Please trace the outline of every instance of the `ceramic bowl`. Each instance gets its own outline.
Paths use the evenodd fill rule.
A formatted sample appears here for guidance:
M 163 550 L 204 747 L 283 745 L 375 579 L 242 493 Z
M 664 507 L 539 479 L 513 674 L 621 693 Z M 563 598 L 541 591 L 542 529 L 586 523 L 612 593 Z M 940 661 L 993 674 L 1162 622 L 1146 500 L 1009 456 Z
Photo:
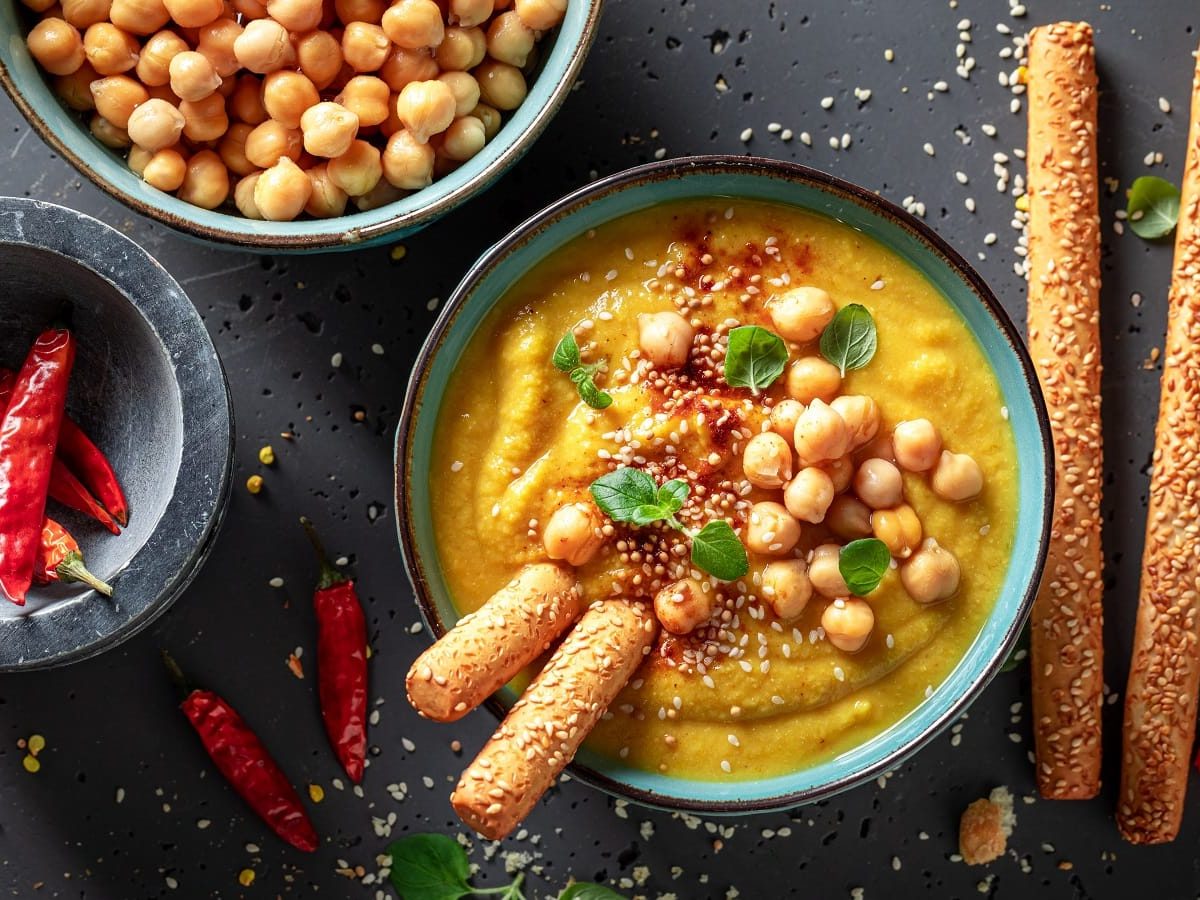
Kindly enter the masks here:
M 0 198 L 0 365 L 18 369 L 38 332 L 57 317 L 67 301 L 78 347 L 67 410 L 110 458 L 130 502 L 129 526 L 115 537 L 86 517 L 50 502 L 46 513 L 67 527 L 80 543 L 88 568 L 115 588 L 110 600 L 81 585 L 34 586 L 23 608 L 0 598 L 0 672 L 53 666 L 81 659 L 111 648 L 150 623 L 182 592 L 206 555 L 229 496 L 233 419 L 224 374 L 204 325 L 182 289 L 156 261 L 126 237 L 91 217 L 54 205 L 24 199 Z
M 911 713 L 876 737 L 828 761 L 777 777 L 724 782 L 686 779 L 638 770 L 582 750 L 570 769 L 574 776 L 610 792 L 655 807 L 722 813 L 775 810 L 823 798 L 891 770 L 957 718 L 997 673 L 1015 643 L 1032 604 L 1046 552 L 1053 495 L 1052 455 L 1046 410 L 1029 357 L 1012 322 L 978 274 L 923 222 L 866 190 L 826 174 L 794 164 L 741 157 L 700 157 L 651 164 L 605 178 L 567 197 L 533 217 L 488 251 L 465 277 L 444 308 L 415 366 L 397 437 L 397 507 L 400 538 L 420 609 L 433 636 L 439 636 L 458 618 L 439 567 L 432 526 L 429 472 L 435 421 L 451 371 L 486 314 L 527 271 L 575 237 L 614 218 L 671 201 L 698 198 L 755 199 L 787 204 L 844 222 L 886 246 L 920 271 L 960 314 L 994 369 L 1009 411 L 1019 461 L 1017 539 L 995 606 L 979 635 L 945 681 Z
M 474 158 L 428 187 L 378 209 L 330 219 L 287 222 L 259 222 L 224 212 L 204 210 L 148 186 L 116 153 L 100 144 L 90 133 L 80 115 L 64 107 L 52 90 L 51 83 L 29 54 L 22 38 L 30 26 L 18 0 L 0 0 L 0 82 L 41 138 L 95 184 L 132 209 L 182 232 L 220 244 L 266 252 L 307 252 L 354 249 L 380 244 L 418 231 L 490 186 L 526 152 L 555 114 L 570 91 L 594 39 L 603 0 L 570 0 L 564 21 L 546 43 L 540 69 L 530 84 L 527 100 L 511 114 L 497 135 Z

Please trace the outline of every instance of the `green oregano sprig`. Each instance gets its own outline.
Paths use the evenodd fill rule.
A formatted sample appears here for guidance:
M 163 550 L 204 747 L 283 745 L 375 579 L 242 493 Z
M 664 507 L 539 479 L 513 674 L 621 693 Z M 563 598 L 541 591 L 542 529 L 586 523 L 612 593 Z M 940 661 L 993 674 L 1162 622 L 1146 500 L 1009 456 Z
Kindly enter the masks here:
M 575 385 L 581 399 L 590 407 L 599 410 L 609 407 L 613 401 L 611 395 L 597 387 L 593 378 L 602 366 L 602 363 L 584 364 L 573 331 L 568 331 L 557 344 L 552 356 L 552 362 L 555 367 L 566 374 Z

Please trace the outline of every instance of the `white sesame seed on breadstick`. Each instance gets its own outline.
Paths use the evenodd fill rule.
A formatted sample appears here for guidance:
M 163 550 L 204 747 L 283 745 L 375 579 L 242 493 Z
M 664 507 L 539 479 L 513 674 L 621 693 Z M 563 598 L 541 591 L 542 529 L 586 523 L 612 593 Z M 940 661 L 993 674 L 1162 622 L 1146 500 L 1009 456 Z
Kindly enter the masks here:
M 450 800 L 463 822 L 490 839 L 504 838 L 533 808 L 576 753 L 580 745 L 650 650 L 658 625 L 644 607 L 621 600 L 598 601 L 585 612 L 461 778 Z
M 1031 618 L 1031 657 L 1037 782 L 1043 797 L 1082 800 L 1096 795 L 1100 785 L 1102 690 L 1102 559 L 1100 503 L 1103 472 L 1100 403 L 1101 358 L 1099 341 L 1100 249 L 1096 151 L 1097 83 L 1091 27 L 1085 23 L 1058 23 L 1033 29 L 1028 46 L 1027 82 L 1029 98 L 1028 148 L 1029 228 L 1028 346 L 1048 405 L 1056 459 L 1056 498 L 1048 557 Z
M 1118 824 L 1123 837 L 1134 843 L 1162 843 L 1176 838 L 1183 813 L 1189 760 L 1196 729 L 1197 693 L 1200 688 L 1200 449 L 1200 219 L 1200 63 L 1193 78 L 1191 116 L 1168 308 L 1159 413 L 1156 429 L 1141 580 L 1130 673 L 1126 694 L 1121 783 L 1118 799 Z
M 579 616 L 584 606 L 571 568 L 556 563 L 529 564 L 507 585 L 491 597 L 480 609 L 467 615 L 413 663 L 406 680 L 409 702 L 422 716 L 441 722 L 455 721 L 470 712 L 545 651 Z

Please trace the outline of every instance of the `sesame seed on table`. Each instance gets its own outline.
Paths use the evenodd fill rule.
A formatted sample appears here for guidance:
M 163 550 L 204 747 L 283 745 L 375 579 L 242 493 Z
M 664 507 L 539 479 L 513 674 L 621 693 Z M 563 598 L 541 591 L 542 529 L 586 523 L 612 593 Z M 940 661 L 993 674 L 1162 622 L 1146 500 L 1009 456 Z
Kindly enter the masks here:
M 1194 5 L 1175 0 L 1104 4 L 1074 0 L 1014 2 L 713 4 L 687 0 L 677 3 L 610 2 L 580 84 L 526 158 L 490 191 L 427 230 L 386 247 L 338 256 L 264 257 L 201 246 L 130 214 L 48 152 L 5 98 L 0 103 L 0 192 L 62 203 L 101 217 L 146 246 L 183 285 L 204 317 L 229 374 L 239 432 L 233 502 L 210 559 L 172 611 L 126 645 L 66 669 L 0 679 L 0 895 L 19 897 L 393 897 L 377 859 L 390 839 L 417 831 L 463 834 L 446 802 L 459 774 L 497 725 L 485 711 L 448 726 L 421 720 L 404 700 L 404 673 L 430 640 L 420 627 L 397 549 L 393 524 L 391 444 L 407 374 L 444 298 L 478 254 L 529 214 L 590 180 L 638 163 L 690 153 L 754 154 L 796 160 L 858 182 L 922 217 L 980 269 L 1016 321 L 1024 321 L 1028 248 L 1025 192 L 1026 90 L 1019 74 L 1029 27 L 1059 20 L 1087 20 L 1095 27 L 1098 56 L 1104 435 L 1104 757 L 1100 798 L 1074 804 L 1036 799 L 1028 664 L 998 677 L 969 711 L 916 757 L 876 781 L 821 804 L 753 818 L 707 818 L 647 811 L 565 779 L 506 842 L 467 839 L 482 887 L 507 881 L 505 869 L 526 869 L 531 896 L 550 897 L 571 878 L 606 881 L 626 896 L 653 898 L 864 897 L 1125 898 L 1152 887 L 1165 898 L 1195 896 L 1194 849 L 1200 837 L 1200 796 L 1191 792 L 1177 842 L 1149 851 L 1123 844 L 1115 827 L 1123 695 L 1133 634 L 1172 249 L 1136 239 L 1124 217 L 1124 192 L 1139 174 L 1181 178 L 1195 46 L 1200 36 Z M 369 768 L 360 788 L 345 783 L 325 745 L 308 670 L 299 680 L 285 660 L 314 658 L 308 547 L 292 525 L 302 512 L 314 519 L 359 579 L 373 644 Z M 171 647 L 196 677 L 223 691 L 255 726 L 304 796 L 325 844 L 304 859 L 278 843 L 220 782 L 181 724 L 156 657 L 161 646 Z M 957 860 L 957 818 L 968 803 L 1003 783 L 1015 794 L 1018 821 L 1006 856 L 982 870 Z M 620 537 L 649 585 L 679 564 L 674 533 L 646 530 Z M 703 411 L 747 441 L 760 425 L 733 404 Z M 658 269 L 646 271 L 686 316 L 704 302 Z M 760 647 L 734 641 L 730 630 L 705 636 L 746 666 L 761 667 Z M 749 266 L 710 277 L 737 280 L 748 306 L 771 287 Z M 738 513 L 740 486 L 730 484 L 693 500 Z M 733 773 L 747 740 L 740 731 L 718 751 Z M 698 669 L 711 663 L 690 641 L 673 662 Z M 722 357 L 722 330 L 704 336 L 715 374 Z M 771 639 L 795 646 L 821 637 L 785 628 Z M 612 434 L 602 446 L 616 461 L 634 436 Z M 45 739 L 31 772 L 24 763 L 32 735 Z M 252 474 L 264 479 L 257 496 L 240 489 Z M 269 443 L 277 462 L 264 467 L 256 453 Z M 686 405 L 686 386 L 668 402 Z

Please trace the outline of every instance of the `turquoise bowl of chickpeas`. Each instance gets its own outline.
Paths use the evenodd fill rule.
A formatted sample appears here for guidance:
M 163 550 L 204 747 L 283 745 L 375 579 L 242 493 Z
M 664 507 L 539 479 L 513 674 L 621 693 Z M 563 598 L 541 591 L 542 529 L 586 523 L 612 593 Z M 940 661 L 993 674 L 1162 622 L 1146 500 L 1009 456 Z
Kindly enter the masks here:
M 484 255 L 448 300 L 414 368 L 396 440 L 399 537 L 422 612 L 437 642 L 409 672 L 409 697 L 420 712 L 439 721 L 454 720 L 504 683 L 489 705 L 507 720 L 460 782 L 451 801 L 466 820 L 492 837 L 504 831 L 508 806 L 479 791 L 479 772 L 508 765 L 527 800 L 558 771 L 504 756 L 504 746 L 528 747 L 594 785 L 651 806 L 719 813 L 780 809 L 821 798 L 890 771 L 963 713 L 1011 654 L 1034 597 L 1046 552 L 1054 483 L 1046 408 L 1018 331 L 978 274 L 924 223 L 863 188 L 793 163 L 739 157 L 698 157 L 651 164 L 598 181 L 536 215 Z M 562 638 L 540 675 L 535 666 Z
M 488 187 L 520 158 L 553 117 L 575 81 L 594 36 L 603 0 L 150 0 L 9 0 L 0 4 L 0 82 L 43 140 L 103 189 L 134 210 L 183 232 L 215 243 L 270 252 L 340 250 L 377 244 L 417 231 Z

